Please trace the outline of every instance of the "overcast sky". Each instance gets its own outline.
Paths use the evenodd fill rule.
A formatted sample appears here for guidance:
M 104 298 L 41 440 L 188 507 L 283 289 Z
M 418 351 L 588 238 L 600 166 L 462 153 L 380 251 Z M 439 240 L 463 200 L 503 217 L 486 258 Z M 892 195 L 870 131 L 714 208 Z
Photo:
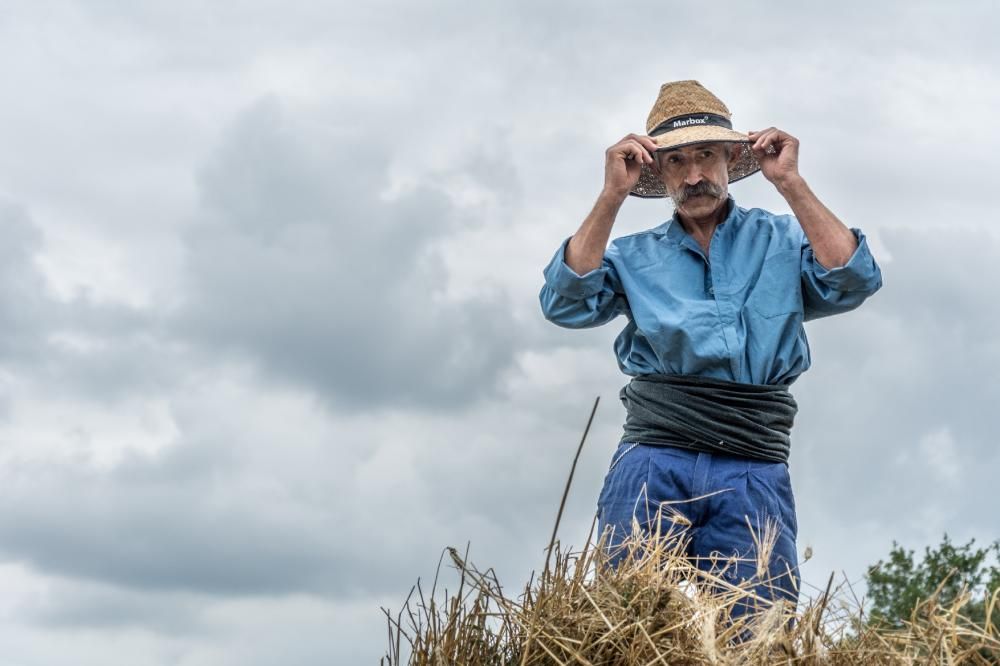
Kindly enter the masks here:
M 740 131 L 778 125 L 801 139 L 801 170 L 816 192 L 847 224 L 865 230 L 884 272 L 885 288 L 853 314 L 808 324 L 815 366 L 793 386 L 800 406 L 790 459 L 800 525 L 799 548 L 816 554 L 802 569 L 806 582 L 822 586 L 832 570 L 854 581 L 897 540 L 914 549 L 938 542 L 946 530 L 957 539 L 1000 537 L 995 501 L 1000 363 L 1000 238 L 993 212 L 1000 98 L 996 3 L 837 3 L 804 10 L 803 3 L 575 2 L 149 2 L 0 0 L 0 643 L 6 665 L 372 664 L 385 652 L 383 606 L 397 609 L 418 577 L 430 578 L 443 547 L 471 543 L 471 558 L 515 588 L 540 564 L 572 456 L 595 396 L 602 397 L 560 534 L 566 542 L 581 544 L 625 414 L 616 396 L 623 383 L 611 346 L 625 320 L 587 331 L 562 330 L 542 320 L 537 301 L 544 265 L 585 216 L 601 186 L 604 149 L 630 131 L 640 131 L 662 82 L 696 78 L 726 102 Z M 628 200 L 613 235 L 657 226 L 672 213 L 663 201 Z M 732 186 L 737 203 L 787 212 L 784 202 L 760 175 Z

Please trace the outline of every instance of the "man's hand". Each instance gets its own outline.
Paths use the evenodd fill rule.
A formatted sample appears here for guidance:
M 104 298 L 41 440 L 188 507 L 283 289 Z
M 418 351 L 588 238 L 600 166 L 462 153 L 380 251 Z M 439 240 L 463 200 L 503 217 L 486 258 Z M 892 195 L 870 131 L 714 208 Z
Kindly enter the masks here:
M 773 184 L 788 203 L 812 246 L 816 260 L 826 269 L 845 266 L 859 246 L 854 235 L 815 195 L 798 172 L 798 139 L 781 130 L 772 127 L 761 131 L 750 132 L 751 148 L 761 166 L 762 173 Z
M 799 140 L 785 132 L 773 127 L 759 131 L 751 131 L 748 136 L 751 141 L 751 149 L 761 167 L 761 171 L 767 180 L 773 183 L 780 191 L 786 188 L 801 178 L 798 169 Z
M 640 176 L 642 164 L 649 164 L 656 168 L 656 163 L 652 154 L 657 147 L 654 141 L 647 136 L 629 134 L 617 143 L 610 147 L 606 151 L 605 178 L 604 191 L 609 194 L 624 199 L 636 184 Z
M 657 145 L 647 136 L 630 134 L 606 150 L 605 179 L 604 187 L 592 210 L 567 245 L 564 256 L 565 263 L 580 276 L 600 267 L 619 208 L 638 181 L 643 164 L 651 164 L 654 172 L 658 172 L 657 164 L 652 155 Z

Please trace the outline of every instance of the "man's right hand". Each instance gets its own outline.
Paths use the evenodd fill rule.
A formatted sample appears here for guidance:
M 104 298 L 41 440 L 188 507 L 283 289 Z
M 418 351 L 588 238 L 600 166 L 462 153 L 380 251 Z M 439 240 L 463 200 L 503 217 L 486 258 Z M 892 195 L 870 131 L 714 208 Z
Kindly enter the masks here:
M 635 186 L 640 176 L 642 164 L 650 164 L 656 169 L 653 154 L 657 147 L 654 141 L 648 136 L 630 134 L 606 150 L 605 179 L 604 189 L 606 193 L 619 197 L 623 200 Z
M 564 254 L 565 263 L 580 276 L 600 267 L 619 208 L 638 181 L 643 164 L 651 164 L 655 173 L 659 171 L 651 153 L 656 149 L 655 143 L 647 136 L 630 134 L 606 150 L 605 185 L 593 208 L 577 232 L 569 241 Z

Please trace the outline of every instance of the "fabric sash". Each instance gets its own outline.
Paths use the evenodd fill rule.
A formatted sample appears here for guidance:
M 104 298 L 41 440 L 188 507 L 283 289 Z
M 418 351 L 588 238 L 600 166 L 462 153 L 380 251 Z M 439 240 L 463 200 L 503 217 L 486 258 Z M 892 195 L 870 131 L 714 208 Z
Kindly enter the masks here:
M 689 375 L 650 374 L 634 377 L 619 393 L 627 412 L 622 442 L 674 446 L 699 451 L 787 463 L 790 450 L 790 433 L 797 410 L 797 404 L 786 385 L 761 385 L 740 383 Z

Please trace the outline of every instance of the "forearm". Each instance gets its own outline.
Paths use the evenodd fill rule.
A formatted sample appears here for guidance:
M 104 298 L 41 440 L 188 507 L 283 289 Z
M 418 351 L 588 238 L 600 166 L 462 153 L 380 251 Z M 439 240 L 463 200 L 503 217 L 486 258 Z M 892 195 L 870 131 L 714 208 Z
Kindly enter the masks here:
M 624 196 L 602 191 L 589 215 L 585 219 L 580 228 L 568 242 L 565 254 L 565 263 L 579 275 L 583 275 L 600 267 L 618 211 L 624 200 Z
M 800 176 L 799 176 L 777 186 L 779 192 L 786 200 L 798 220 L 812 247 L 815 258 L 824 267 L 829 269 L 845 266 L 859 245 L 852 231 L 837 218 L 816 196 Z

